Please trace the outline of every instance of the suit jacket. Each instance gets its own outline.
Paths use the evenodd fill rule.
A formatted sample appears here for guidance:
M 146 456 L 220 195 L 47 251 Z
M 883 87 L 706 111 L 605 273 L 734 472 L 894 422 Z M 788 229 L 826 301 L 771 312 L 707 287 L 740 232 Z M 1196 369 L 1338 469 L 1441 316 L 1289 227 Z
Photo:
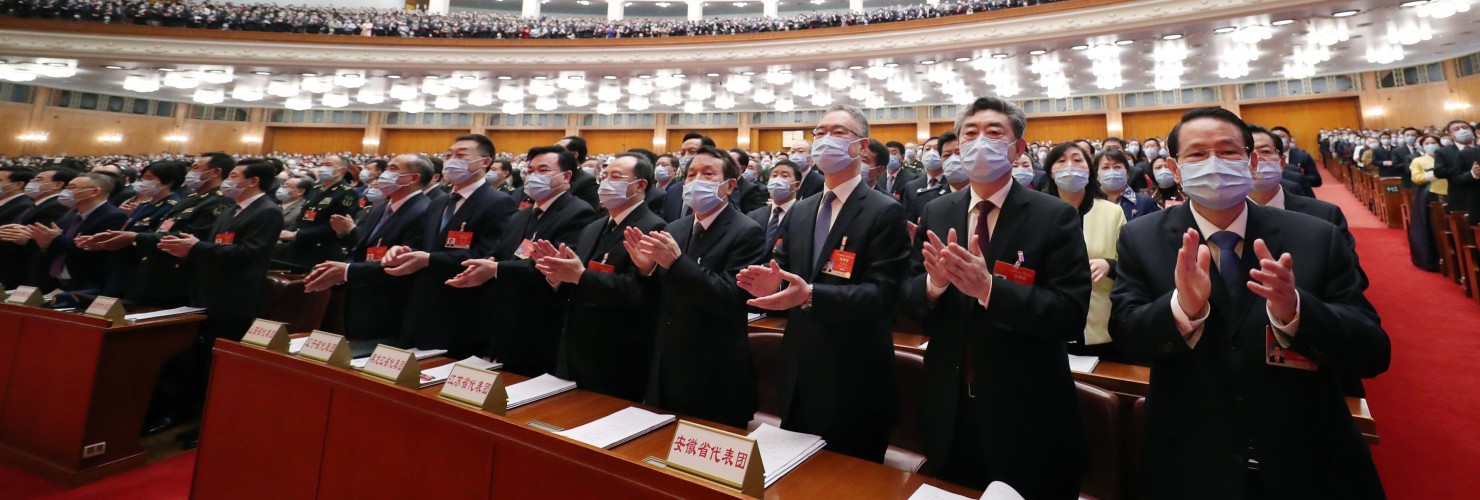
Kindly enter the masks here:
M 7 242 L 0 242 L 0 281 L 7 289 L 26 284 L 31 280 L 34 268 L 39 265 L 42 257 L 41 250 L 33 240 L 24 245 L 17 245 Z M 23 225 L 37 223 L 48 225 L 59 221 L 69 210 L 58 201 L 55 195 L 38 204 L 34 204 L 29 210 L 23 211 L 13 223 Z
M 525 238 L 531 241 L 546 240 L 558 248 L 561 244 L 574 245 L 580 232 L 597 213 L 582 200 L 567 192 L 555 198 L 547 209 L 536 219 L 533 206 L 520 210 L 511 217 L 508 229 L 494 254 L 499 263 L 497 277 L 481 288 L 494 306 L 499 324 L 490 330 L 493 356 L 504 364 L 506 370 L 531 377 L 554 371 L 562 324 L 556 319 L 565 317 L 564 305 L 555 299 L 555 291 L 535 267 L 533 260 L 515 256 Z
M 57 224 L 64 232 L 54 239 L 44 252 L 38 266 L 33 267 L 33 282 L 45 290 L 58 287 L 58 281 L 49 273 L 53 260 L 60 259 L 74 284 L 67 291 L 90 291 L 95 293 L 103 288 L 108 276 L 111 259 L 107 253 L 81 250 L 75 243 L 76 236 L 89 236 L 109 230 L 122 230 L 128 219 L 128 214 L 107 201 L 100 205 L 84 220 L 75 209 L 69 211 Z M 68 237 L 74 225 L 78 225 L 74 236 Z
M 746 214 L 750 219 L 760 225 L 764 233 L 768 228 L 773 209 L 773 205 L 767 204 Z M 790 211 L 783 213 L 781 221 L 778 221 L 777 240 L 782 240 L 779 228 L 786 218 L 790 216 Z M 775 247 L 776 241 L 772 240 L 765 242 L 765 247 L 768 257 Z
M 1152 362 L 1145 444 L 1147 493 L 1150 498 L 1245 498 L 1248 458 L 1259 460 L 1267 498 L 1380 498 L 1383 494 L 1369 451 L 1352 420 L 1341 391 L 1340 370 L 1375 374 L 1387 370 L 1391 345 L 1371 305 L 1364 298 L 1355 256 L 1335 226 L 1307 216 L 1248 203 L 1247 227 L 1240 264 L 1242 277 L 1257 264 L 1251 242 L 1263 238 L 1273 254 L 1291 253 L 1300 301 L 1300 324 L 1288 350 L 1305 355 L 1320 365 L 1314 372 L 1266 364 L 1266 329 L 1270 325 L 1264 299 L 1248 291 L 1230 298 L 1215 265 L 1212 269 L 1210 312 L 1196 347 L 1188 347 L 1173 321 L 1174 264 L 1183 233 L 1196 226 L 1189 205 L 1180 205 L 1125 225 L 1118 243 L 1118 277 L 1114 285 L 1111 333 L 1128 353 Z
M 262 196 L 234 215 L 231 206 L 215 220 L 207 237 L 201 239 L 184 258 L 195 266 L 191 275 L 191 301 L 196 307 L 205 307 L 207 316 L 213 319 L 249 320 L 258 314 L 262 289 L 269 264 L 272 250 L 282 229 L 281 211 L 267 196 Z M 216 241 L 230 233 L 230 243 Z M 235 333 L 239 339 L 244 331 Z
M 22 213 L 34 206 L 34 201 L 29 197 L 22 194 L 0 206 L 0 225 L 12 223 L 19 219 Z
M 489 343 L 483 330 L 469 325 L 484 325 L 493 319 L 489 309 L 478 289 L 462 289 L 449 286 L 444 283 L 464 270 L 463 262 L 468 259 L 492 256 L 507 230 L 509 220 L 515 210 L 515 203 L 512 198 L 485 184 L 477 189 L 457 208 L 446 226 L 442 227 L 441 220 L 453 198 L 449 194 L 438 200 L 429 199 L 422 225 L 422 247 L 414 249 L 429 252 L 429 265 L 413 275 L 412 292 L 401 334 L 400 344 L 423 349 L 448 349 L 451 356 L 464 357 L 485 352 Z M 469 248 L 451 248 L 447 236 L 450 231 L 472 232 Z
M 656 183 L 650 184 L 645 193 L 645 205 L 651 213 L 661 218 L 667 202 L 667 191 L 657 187 Z
M 737 181 L 736 187 L 729 198 L 729 204 L 733 205 L 743 213 L 747 213 L 760 207 L 766 205 L 766 201 L 769 197 L 765 187 L 757 183 L 740 178 Z
M 569 192 L 577 198 L 586 202 L 591 207 L 593 211 L 600 212 L 602 209 L 600 205 L 598 193 L 598 184 L 594 176 L 578 168 L 573 171 L 571 179 Z
M 665 202 L 661 215 L 664 219 L 671 222 L 683 217 L 683 199 L 682 195 L 683 185 L 682 181 L 676 180 L 671 182 L 666 189 L 665 197 Z
M 1160 209 L 1153 197 L 1135 192 L 1127 192 L 1122 195 L 1117 203 L 1124 213 L 1127 222 L 1134 219 L 1159 210 Z
M 781 268 L 798 275 L 812 285 L 812 308 L 790 310 L 780 356 L 780 414 L 783 428 L 822 435 L 828 441 L 846 442 L 850 438 L 886 433 L 899 417 L 899 393 L 894 371 L 893 329 L 895 296 L 906 269 L 909 252 L 904 207 L 890 197 L 859 183 L 838 211 L 816 261 L 812 259 L 818 212 L 823 196 L 812 196 L 795 203 L 781 230 L 783 241 L 774 257 Z M 849 239 L 845 250 L 857 254 L 849 279 L 820 272 L 833 250 L 840 248 L 843 238 Z
M 936 199 L 951 193 L 951 186 L 942 179 L 942 183 L 935 189 L 929 189 L 925 186 L 918 189 L 913 197 L 907 210 L 907 216 L 909 221 L 918 221 L 924 213 L 927 204 Z
M 1474 146 L 1461 150 L 1454 146 L 1439 148 L 1435 155 L 1435 177 L 1449 180 L 1447 212 L 1467 211 L 1469 224 L 1480 224 L 1480 181 L 1472 175 L 1471 167 L 1476 161 L 1480 161 L 1480 149 Z
M 917 174 L 907 169 L 902 168 L 897 172 L 895 181 L 892 189 L 888 189 L 888 178 L 889 174 L 887 171 L 877 179 L 875 189 L 892 197 L 902 204 L 905 202 L 905 194 L 908 190 L 908 186 L 915 178 Z
M 1309 153 L 1302 149 L 1297 147 L 1292 147 L 1287 158 L 1287 169 L 1293 168 L 1301 174 L 1306 180 L 1305 184 L 1311 188 L 1322 186 L 1323 181 L 1314 159 Z
M 158 249 L 157 245 L 163 236 L 190 234 L 203 241 L 213 241 L 214 237 L 212 230 L 216 220 L 236 205 L 234 201 L 221 195 L 219 189 L 187 195 L 149 228 L 136 230 L 135 248 L 138 254 L 138 262 L 126 287 L 125 299 L 157 307 L 173 307 L 189 304 L 193 293 L 191 276 L 194 265 L 188 260 L 175 257 Z
M 1381 177 L 1404 177 L 1407 172 L 1406 165 L 1406 152 L 1404 148 L 1393 146 L 1388 147 L 1380 146 L 1373 150 L 1373 165 L 1377 168 L 1378 172 Z M 1391 165 L 1384 165 L 1385 162 L 1391 162 Z
M 386 274 L 378 261 L 366 261 L 367 249 L 374 247 L 390 247 L 400 245 L 416 248 L 425 248 L 425 222 L 427 206 L 431 203 L 427 196 L 418 194 L 405 201 L 400 208 L 392 213 L 377 232 L 375 226 L 390 207 L 389 200 L 376 205 L 369 211 L 363 224 L 357 227 L 360 237 L 351 248 L 347 257 L 348 267 L 346 272 L 344 316 L 344 336 L 354 339 L 378 339 L 397 338 L 404 320 L 413 282 L 413 276 L 393 276 Z
M 633 227 L 645 233 L 662 229 L 667 223 L 640 203 L 617 225 L 609 225 L 610 217 L 603 216 L 591 221 L 582 229 L 572 249 L 587 268 L 577 284 L 563 284 L 559 291 L 560 300 L 566 303 L 565 327 L 561 333 L 556 373 L 563 379 L 576 381 L 582 388 L 640 403 L 647 383 L 655 333 L 653 321 L 658 292 L 652 281 L 641 278 L 622 244 L 624 228 Z M 592 270 L 591 262 L 602 263 L 613 267 L 611 273 Z
M 929 230 L 943 238 L 954 227 L 959 238 L 968 234 L 968 217 L 972 217 L 970 188 L 931 201 L 916 234 L 910 274 L 901 286 L 901 305 L 906 315 L 921 321 L 930 341 L 925 356 L 925 374 L 920 387 L 910 389 L 921 391 L 920 430 L 928 461 L 947 462 L 959 439 L 954 432 L 964 424 L 956 422 L 959 404 L 975 404 L 977 415 L 984 416 L 975 433 L 981 440 L 970 447 L 986 451 L 990 481 L 1005 481 L 1024 491 L 1041 491 L 1080 477 L 1089 467 L 1088 447 L 1076 391 L 1067 363 L 1066 342 L 1083 340 L 1092 286 L 1080 216 L 1074 206 L 1012 182 L 984 257 L 990 267 L 999 261 L 1015 263 L 1019 254 L 1036 274 L 1031 286 L 995 277 L 988 307 L 950 286 L 932 305 L 926 295 L 927 279 L 921 251 Z M 973 361 L 972 391 L 977 398 L 961 398 L 967 349 Z
M 331 219 L 335 214 L 353 217 L 360 211 L 356 201 L 358 197 L 347 181 L 340 181 L 324 190 L 306 197 L 294 239 L 289 244 L 290 249 L 284 260 L 298 265 L 310 267 L 329 260 L 342 260 L 345 252 L 345 244 L 340 240 L 330 224 Z
M 1313 191 L 1305 184 L 1305 180 L 1297 174 L 1292 174 L 1289 170 L 1285 170 L 1282 174 L 1283 177 L 1280 182 L 1286 194 L 1314 199 L 1315 197 Z
M 814 194 L 820 193 L 823 190 L 825 182 L 823 174 L 815 167 L 810 169 L 804 174 L 802 182 L 797 195 L 798 199 L 809 197 Z
M 679 413 L 742 427 L 752 418 L 757 406 L 754 369 L 750 357 L 745 301 L 751 297 L 737 285 L 735 276 L 745 267 L 762 263 L 765 257 L 763 229 L 733 207 L 726 205 L 694 243 L 693 251 L 688 250 L 695 223 L 694 215 L 685 216 L 664 227 L 685 251 L 668 270 L 657 267 L 650 278 L 661 291 L 657 305 L 657 331 L 646 395 L 646 403 Z

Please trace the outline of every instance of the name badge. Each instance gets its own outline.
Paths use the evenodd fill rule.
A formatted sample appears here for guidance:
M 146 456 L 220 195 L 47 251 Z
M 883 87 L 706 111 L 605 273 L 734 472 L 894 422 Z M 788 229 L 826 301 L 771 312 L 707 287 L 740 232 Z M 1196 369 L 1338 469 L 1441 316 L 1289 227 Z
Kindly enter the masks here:
M 1034 270 L 1000 261 L 997 261 L 994 266 L 993 275 L 1002 277 L 1008 281 L 1019 284 L 1028 286 L 1032 286 L 1034 282 L 1036 274 Z
M 366 256 L 365 260 L 368 262 L 378 262 L 382 260 L 388 251 L 388 247 L 382 246 L 377 246 L 375 247 L 371 247 L 366 250 Z
M 220 233 L 216 234 L 214 238 L 214 242 L 219 245 L 230 245 L 234 243 L 234 232 L 227 232 L 225 233 Z
M 499 415 L 505 415 L 507 408 L 507 393 L 500 373 L 476 368 L 461 364 L 455 364 L 447 380 L 438 396 L 454 402 Z
M 297 356 L 327 365 L 346 369 L 350 369 L 350 352 L 343 336 L 315 330 L 310 335 L 305 341 Z
M 285 353 L 289 353 L 289 346 L 290 342 L 286 324 L 259 318 L 255 320 L 244 335 L 241 342 L 245 344 L 252 345 L 269 350 Z
M 10 304 L 36 307 L 40 306 L 44 299 L 36 287 L 30 286 L 20 286 L 10 292 L 4 303 Z
M 160 232 L 167 232 L 171 230 L 175 222 L 175 219 L 168 219 L 161 223 L 158 228 Z
M 1273 327 L 1266 325 L 1266 365 L 1310 371 L 1318 371 L 1318 365 L 1315 361 L 1301 354 L 1283 347 L 1275 337 Z
M 521 259 L 528 259 L 533 252 L 535 247 L 535 243 L 529 239 L 525 238 L 519 245 L 514 254 L 515 257 Z
M 382 344 L 377 346 L 365 365 L 363 373 L 374 378 L 397 385 L 414 389 L 419 387 L 420 370 L 415 355 L 411 352 Z
M 680 419 L 670 445 L 666 463 L 669 468 L 737 490 L 748 497 L 759 498 L 764 494 L 764 470 L 760 460 L 758 443 L 753 439 Z
M 317 209 L 304 209 L 302 220 L 309 221 L 315 221 L 318 213 Z
M 470 249 L 471 243 L 473 237 L 473 233 L 464 231 L 466 223 L 461 223 L 457 231 L 448 231 L 444 247 L 454 249 Z
M 843 237 L 839 248 L 832 251 L 828 260 L 820 271 L 825 274 L 850 280 L 856 258 L 856 254 L 845 250 L 848 237 Z
M 97 296 L 84 312 L 85 315 L 107 319 L 111 321 L 114 326 L 118 326 L 124 323 L 124 318 L 125 312 L 118 298 L 102 296 Z
M 603 262 L 598 262 L 593 260 L 588 263 L 587 269 L 591 271 L 605 273 L 611 273 L 615 271 L 615 267 Z

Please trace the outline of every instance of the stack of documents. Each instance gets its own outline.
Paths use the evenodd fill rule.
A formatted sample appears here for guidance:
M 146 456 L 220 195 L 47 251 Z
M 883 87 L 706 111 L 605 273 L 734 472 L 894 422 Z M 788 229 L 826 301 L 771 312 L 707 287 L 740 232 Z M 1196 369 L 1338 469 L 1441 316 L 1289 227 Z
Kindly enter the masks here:
M 507 409 L 511 409 L 565 392 L 576 389 L 576 382 L 563 380 L 549 374 L 545 374 L 538 377 L 522 382 L 506 386 L 506 391 L 508 398 Z
M 675 421 L 674 415 L 661 415 L 634 407 L 629 407 L 612 414 L 583 425 L 556 433 L 562 436 L 604 449 L 611 449 L 655 430 Z
M 296 355 L 303 348 L 307 341 L 308 337 L 302 337 L 290 339 L 289 346 L 289 353 Z
M 792 470 L 824 447 L 827 443 L 820 436 L 784 430 L 767 424 L 763 424 L 747 437 L 757 441 L 759 447 L 765 474 L 765 487 L 769 487 L 777 480 Z
M 443 349 L 424 350 L 415 349 L 410 349 L 409 352 L 413 353 L 418 361 L 444 354 L 448 351 Z M 370 353 L 363 357 L 350 360 L 352 368 L 362 370 L 368 363 Z
M 1068 359 L 1070 369 L 1074 372 L 1087 373 L 1092 373 L 1095 369 L 1099 361 L 1099 357 L 1095 356 L 1080 356 L 1069 354 Z
M 765 313 L 747 313 L 747 323 L 753 322 L 766 317 Z
M 955 494 L 927 484 L 922 484 L 908 500 L 971 500 L 971 497 Z M 979 500 L 1025 500 L 1014 488 L 1000 481 L 994 481 L 988 485 Z
M 124 316 L 125 321 L 130 323 L 152 319 L 188 314 L 204 312 L 205 308 L 193 307 L 177 307 L 179 308 L 168 309 L 150 312 L 130 314 Z
M 502 363 L 487 361 L 475 356 L 471 356 L 455 363 L 451 363 L 434 368 L 423 370 L 420 375 L 420 387 L 425 388 L 445 382 L 449 377 L 455 365 L 460 364 L 475 368 L 486 370 L 496 370 L 502 368 Z

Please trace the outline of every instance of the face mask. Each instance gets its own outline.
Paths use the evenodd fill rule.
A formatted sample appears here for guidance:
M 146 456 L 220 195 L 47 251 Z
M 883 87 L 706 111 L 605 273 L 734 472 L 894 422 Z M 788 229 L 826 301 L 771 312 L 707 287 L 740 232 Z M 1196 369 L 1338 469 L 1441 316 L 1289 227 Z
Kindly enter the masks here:
M 1411 146 L 1415 144 L 1416 144 L 1417 138 L 1416 136 L 1405 136 L 1404 138 L 1405 144 Z
M 1433 155 L 1438 149 L 1439 145 L 1430 143 L 1424 146 L 1424 150 L 1425 154 L 1429 155 Z
M 503 174 L 502 170 L 490 170 L 485 176 L 485 181 L 491 185 L 496 185 L 500 184 L 503 180 Z
M 1474 132 L 1469 129 L 1462 129 L 1459 131 L 1454 133 L 1454 140 L 1462 144 L 1470 144 L 1474 142 L 1475 138 Z
M 1025 168 L 1014 168 L 1012 171 L 1012 177 L 1021 185 L 1028 186 L 1034 178 L 1035 172 L 1030 166 Z
M 1159 169 L 1154 172 L 1154 177 L 1158 187 L 1162 189 L 1168 189 L 1175 186 L 1175 175 L 1168 169 Z
M 914 150 L 906 150 L 904 155 L 905 159 L 910 160 L 914 159 L 916 156 L 916 151 Z
M 204 183 L 203 175 L 201 171 L 191 171 L 187 173 L 184 183 L 192 192 L 197 192 Z
M 857 157 L 850 155 L 848 150 L 852 142 L 837 136 L 828 135 L 816 139 L 812 146 L 811 153 L 814 163 L 825 173 L 829 174 L 839 172 L 847 168 Z
M 284 186 L 280 186 L 275 192 L 275 197 L 281 201 L 289 199 L 291 197 L 291 193 L 288 187 Z
M 932 150 L 928 150 L 923 154 L 922 161 L 926 169 L 930 171 L 940 171 L 943 166 L 940 154 L 936 151 Z
M 1127 145 L 1125 152 L 1128 154 L 1133 156 L 1140 152 L 1140 146 L 1133 144 L 1128 146 Z
M 709 213 L 725 201 L 718 194 L 718 190 L 721 183 L 697 180 L 693 180 L 685 185 L 683 191 L 683 201 L 696 215 Z
M 788 199 L 792 196 L 792 182 L 784 178 L 772 177 L 768 183 L 767 188 L 773 201 L 780 201 Z
M 374 189 L 385 195 L 390 195 L 397 191 L 403 186 L 397 183 L 402 174 L 395 172 L 387 171 L 382 173 L 380 177 L 375 180 L 374 185 Z
M 1214 157 L 1199 162 L 1182 164 L 1183 190 L 1198 204 L 1217 210 L 1226 209 L 1243 202 L 1251 190 L 1253 182 L 1249 172 L 1247 160 L 1230 160 Z
M 685 156 L 679 160 L 680 170 L 686 172 L 689 165 L 692 159 L 693 158 L 689 156 Z
M 445 160 L 443 170 L 443 178 L 456 185 L 462 184 L 473 178 L 469 161 L 456 158 Z
M 553 190 L 551 186 L 551 177 L 547 175 L 535 174 L 530 174 L 526 179 L 524 187 L 524 192 L 534 200 L 540 202 L 548 198 Z
M 1089 179 L 1089 172 L 1088 168 L 1070 167 L 1053 171 L 1055 182 L 1060 189 L 1066 192 L 1073 193 L 1077 193 L 1082 192 L 1088 183 Z
M 948 183 L 955 184 L 966 182 L 970 178 L 962 165 L 961 155 L 955 155 L 944 161 L 944 175 Z
M 1366 146 L 1370 149 L 1374 149 L 1378 147 L 1379 143 L 1375 141 L 1369 141 Z
M 598 189 L 598 195 L 601 206 L 609 210 L 613 210 L 625 204 L 629 199 L 628 190 L 630 182 L 608 179 L 601 182 Z
M 741 177 L 748 181 L 753 182 L 757 179 L 757 175 L 755 171 L 750 169 L 747 169 L 742 172 Z
M 63 189 L 58 196 L 58 202 L 68 208 L 72 208 L 76 206 L 79 200 L 75 199 L 75 194 L 69 189 Z
M 158 195 L 160 190 L 160 185 L 158 181 L 146 180 L 141 180 L 134 183 L 134 190 L 140 195 L 148 198 L 152 198 Z
M 1037 155 L 1038 160 L 1040 164 L 1046 161 L 1047 152 L 1043 151 L 1039 151 Z
M 980 136 L 975 140 L 963 143 L 961 147 L 961 154 L 963 167 L 973 181 L 981 183 L 993 182 L 1011 170 L 1011 163 L 1006 155 L 1011 143 Z
M 891 157 L 887 166 L 887 169 L 891 172 L 897 172 L 902 166 L 900 159 L 897 157 Z
M 366 190 L 364 194 L 365 198 L 373 205 L 381 202 L 386 198 L 386 194 L 379 189 L 373 187 Z
M 1390 139 L 1383 139 L 1379 142 L 1383 147 L 1387 147 L 1391 145 L 1391 143 Z
M 1277 187 L 1282 179 L 1283 175 L 1283 170 L 1278 161 L 1261 161 L 1258 162 L 1254 179 L 1254 190 L 1259 191 L 1266 191 Z
M 1105 192 L 1123 192 L 1126 188 L 1128 183 L 1127 174 L 1124 169 L 1109 169 L 1098 171 L 1098 178 Z
M 224 196 L 230 198 L 234 199 L 241 195 L 244 189 L 238 186 L 239 181 L 232 179 L 226 179 L 221 183 L 220 188 Z
M 368 183 L 371 179 L 371 172 L 367 169 L 362 169 L 359 174 L 359 179 L 361 183 Z
M 1451 146 L 1453 145 L 1453 141 L 1451 139 L 1447 138 L 1441 138 L 1441 142 L 1442 146 L 1447 147 Z
M 42 193 L 39 182 L 34 181 L 30 181 L 23 187 L 23 193 L 30 197 L 35 198 L 39 197 Z
M 328 183 L 333 181 L 335 167 L 321 166 L 316 169 L 317 179 L 322 183 Z
M 793 153 L 788 157 L 791 161 L 804 169 L 809 165 L 809 155 L 802 153 Z
M 655 169 L 654 175 L 656 179 L 660 182 L 668 182 L 671 178 L 671 173 L 667 166 L 660 166 Z
M 595 169 L 591 167 L 582 167 L 581 170 L 589 175 L 593 175 L 593 177 L 595 173 Z

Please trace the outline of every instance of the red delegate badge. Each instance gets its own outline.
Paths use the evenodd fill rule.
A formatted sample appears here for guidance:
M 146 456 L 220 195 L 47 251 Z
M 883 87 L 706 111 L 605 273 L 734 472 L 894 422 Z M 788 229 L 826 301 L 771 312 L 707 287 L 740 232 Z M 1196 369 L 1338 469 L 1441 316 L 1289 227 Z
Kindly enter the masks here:
M 234 243 L 234 232 L 216 233 L 214 240 L 215 244 L 222 245 L 230 245 Z
M 994 263 L 993 275 L 1002 277 L 1011 282 L 1032 287 L 1037 272 L 1021 265 L 1025 261 L 1023 252 L 1018 251 L 1018 262 L 1014 264 L 998 261 Z
M 464 231 L 465 227 L 465 223 L 459 226 L 459 230 L 453 231 L 448 231 L 446 241 L 444 247 L 452 249 L 470 249 L 473 236 L 473 233 Z
M 372 247 L 366 249 L 366 262 L 378 262 L 382 260 L 388 251 L 388 247 L 382 246 Z

